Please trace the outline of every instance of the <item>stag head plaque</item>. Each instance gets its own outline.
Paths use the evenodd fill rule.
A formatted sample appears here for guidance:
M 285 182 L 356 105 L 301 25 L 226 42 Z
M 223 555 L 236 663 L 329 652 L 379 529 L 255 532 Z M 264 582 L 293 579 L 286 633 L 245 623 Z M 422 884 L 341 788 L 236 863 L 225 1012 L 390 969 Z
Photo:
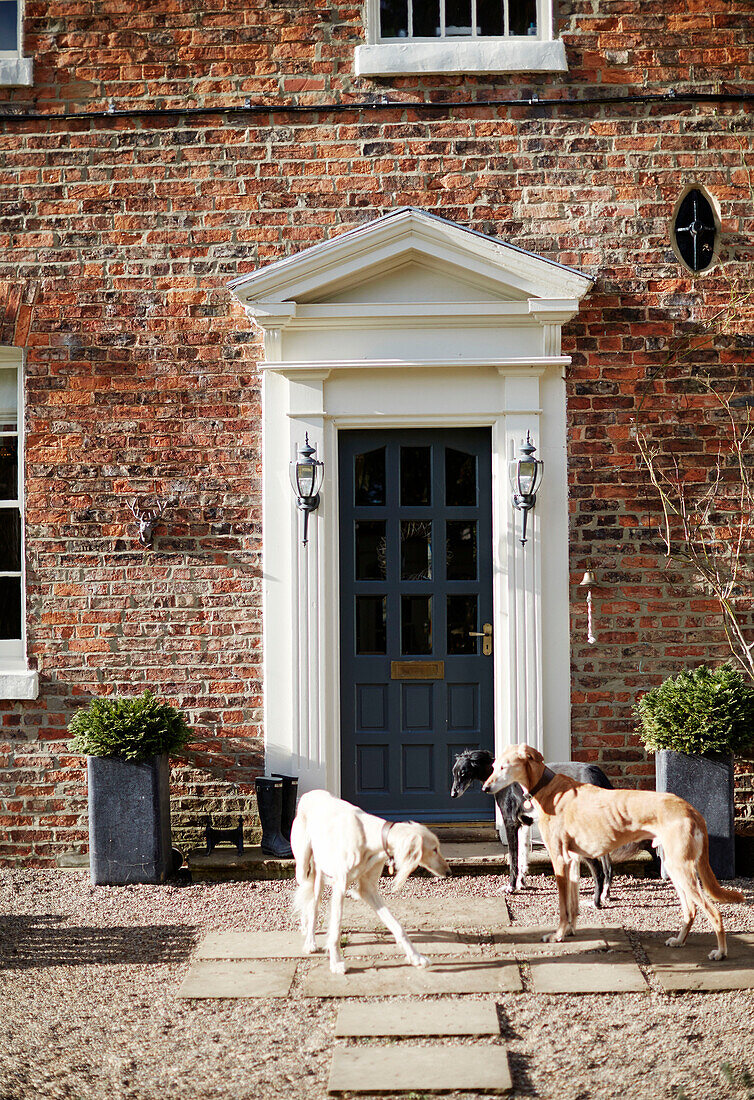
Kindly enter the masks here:
M 139 542 L 142 546 L 152 548 L 155 530 L 159 523 L 162 516 L 171 503 L 167 498 L 163 501 L 156 499 L 154 507 L 147 509 L 140 505 L 137 497 L 128 505 L 139 526 L 138 533 Z

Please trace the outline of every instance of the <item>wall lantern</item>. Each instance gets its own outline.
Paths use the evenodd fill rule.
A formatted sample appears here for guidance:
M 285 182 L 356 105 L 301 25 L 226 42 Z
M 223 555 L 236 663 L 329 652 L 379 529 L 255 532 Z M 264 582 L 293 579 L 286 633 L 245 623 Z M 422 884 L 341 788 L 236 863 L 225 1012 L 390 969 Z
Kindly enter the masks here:
M 297 499 L 297 505 L 304 513 L 303 545 L 307 545 L 308 519 L 310 513 L 317 509 L 320 501 L 319 492 L 322 484 L 324 473 L 324 463 L 316 458 L 316 448 L 311 446 L 306 433 L 304 446 L 299 450 L 299 459 L 290 463 L 290 472 L 292 487 Z
M 578 586 L 586 589 L 587 617 L 587 642 L 593 645 L 596 641 L 593 631 L 592 589 L 596 584 L 595 575 L 589 568 L 584 574 Z
M 512 493 L 512 502 L 515 508 L 522 511 L 522 534 L 520 539 L 522 546 L 526 543 L 527 520 L 529 511 L 535 506 L 537 492 L 541 484 L 544 467 L 544 462 L 534 457 L 535 448 L 527 431 L 526 441 L 521 445 L 519 458 L 511 460 L 509 467 L 509 471 Z

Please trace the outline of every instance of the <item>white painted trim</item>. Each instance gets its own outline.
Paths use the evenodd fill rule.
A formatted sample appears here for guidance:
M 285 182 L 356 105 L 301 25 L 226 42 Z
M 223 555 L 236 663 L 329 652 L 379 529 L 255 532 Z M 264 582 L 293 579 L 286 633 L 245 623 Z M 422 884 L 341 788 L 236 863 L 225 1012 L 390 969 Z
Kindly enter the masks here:
M 272 284 L 280 294 L 297 285 L 315 294 L 318 269 L 311 250 L 233 285 L 252 313 L 258 305 L 268 361 L 263 366 L 263 505 L 265 729 L 268 770 L 296 771 L 303 791 L 317 786 L 340 792 L 340 656 L 338 431 L 353 428 L 490 426 L 492 434 L 493 613 L 495 676 L 494 726 L 496 748 L 520 739 L 532 741 L 553 757 L 567 757 L 570 746 L 570 669 L 568 615 L 566 431 L 563 368 L 569 360 L 560 355 L 560 323 L 575 310 L 592 281 L 567 270 L 568 292 L 553 292 L 550 264 L 512 248 L 495 274 L 502 292 L 524 280 L 509 269 L 517 257 L 529 274 L 543 276 L 539 295 L 533 287 L 524 301 L 500 303 L 517 311 L 515 336 L 509 328 L 500 338 L 514 343 L 517 353 L 507 358 L 489 356 L 490 339 L 478 322 L 477 303 L 431 303 L 436 315 L 455 305 L 455 322 L 443 335 L 444 358 L 420 356 L 430 333 L 425 316 L 416 315 L 401 325 L 400 344 L 418 351 L 401 359 L 379 353 L 386 343 L 371 339 L 373 326 L 411 316 L 384 303 L 332 305 L 306 339 L 307 361 L 300 358 L 301 338 L 294 330 L 311 303 L 290 302 L 278 315 L 269 309 Z M 520 517 L 511 506 L 507 459 L 529 430 L 547 464 L 546 480 L 530 521 L 530 539 L 524 551 L 516 540 Z M 326 465 L 320 507 L 310 518 L 308 549 L 300 545 L 300 520 L 288 482 L 288 465 L 307 433 Z M 490 242 L 462 230 L 460 238 L 443 223 L 429 227 L 447 240 L 451 265 L 461 264 L 460 243 L 476 259 Z M 350 237 L 351 278 L 357 280 L 374 257 L 363 241 L 373 239 L 369 225 Z M 404 263 L 417 242 L 414 234 L 399 236 L 403 249 L 392 247 L 382 272 Z M 331 286 L 335 240 L 318 252 L 323 282 Z M 492 311 L 492 323 L 504 327 L 506 309 Z M 403 228 L 417 225 L 416 211 L 405 214 Z M 378 218 L 382 232 L 396 230 Z M 301 260 L 304 275 L 300 280 L 295 260 Z
M 542 41 L 521 37 L 505 39 L 443 39 L 436 42 L 418 41 L 394 42 L 357 46 L 354 53 L 354 68 L 357 76 L 387 77 L 416 74 L 454 73 L 566 72 L 568 67 L 564 43 L 560 41 Z
M 0 669 L 0 699 L 7 700 L 35 700 L 39 694 L 38 672 L 25 669 L 14 671 L 8 671 Z

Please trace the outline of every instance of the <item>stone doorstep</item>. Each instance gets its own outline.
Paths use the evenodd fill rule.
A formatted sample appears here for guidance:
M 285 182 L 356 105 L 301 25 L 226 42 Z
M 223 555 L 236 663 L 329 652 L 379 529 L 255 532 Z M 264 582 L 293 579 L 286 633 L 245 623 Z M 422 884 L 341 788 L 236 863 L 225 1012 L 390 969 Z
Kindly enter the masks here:
M 329 1093 L 351 1092 L 355 1093 L 446 1092 L 458 1091 L 504 1093 L 513 1089 L 506 1048 L 496 1044 L 446 1044 L 423 1046 L 415 1044 L 402 1044 L 398 1046 L 336 1046 L 333 1054 L 328 1089 Z
M 491 1001 L 451 1000 L 444 998 L 439 1001 L 412 1001 L 369 1002 L 347 1001 L 339 1007 L 334 1033 L 336 1037 L 393 1037 L 498 1036 L 501 1032 L 495 1003 Z
M 248 847 L 241 853 L 228 846 L 217 847 L 208 855 L 203 847 L 188 851 L 186 861 L 194 881 L 265 880 L 291 878 L 295 872 L 295 862 L 289 859 L 276 859 L 263 854 L 259 845 Z M 508 861 L 506 851 L 498 841 L 493 840 L 444 842 L 442 849 L 455 875 L 486 874 L 508 875 Z M 616 873 L 648 878 L 652 871 L 653 863 L 649 852 L 641 852 L 634 858 L 616 865 Z M 545 850 L 536 846 L 530 855 L 529 873 L 552 875 L 552 866 Z M 582 863 L 582 877 L 589 877 L 588 867 Z M 420 870 L 415 874 L 428 874 Z

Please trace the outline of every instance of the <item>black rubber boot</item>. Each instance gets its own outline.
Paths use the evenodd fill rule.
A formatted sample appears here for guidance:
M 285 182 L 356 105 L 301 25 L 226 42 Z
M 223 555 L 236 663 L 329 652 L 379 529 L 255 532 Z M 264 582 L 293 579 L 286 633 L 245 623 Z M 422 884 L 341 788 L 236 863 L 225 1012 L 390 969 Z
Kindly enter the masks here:
M 278 778 L 257 777 L 255 781 L 258 809 L 262 830 L 261 849 L 264 854 L 278 858 L 292 858 L 293 854 L 290 845 L 281 832 L 281 823 L 283 792 L 283 781 Z
M 286 840 L 290 842 L 291 828 L 296 813 L 298 778 L 280 773 L 270 773 L 275 777 L 282 779 L 283 785 L 282 799 L 281 832 Z

